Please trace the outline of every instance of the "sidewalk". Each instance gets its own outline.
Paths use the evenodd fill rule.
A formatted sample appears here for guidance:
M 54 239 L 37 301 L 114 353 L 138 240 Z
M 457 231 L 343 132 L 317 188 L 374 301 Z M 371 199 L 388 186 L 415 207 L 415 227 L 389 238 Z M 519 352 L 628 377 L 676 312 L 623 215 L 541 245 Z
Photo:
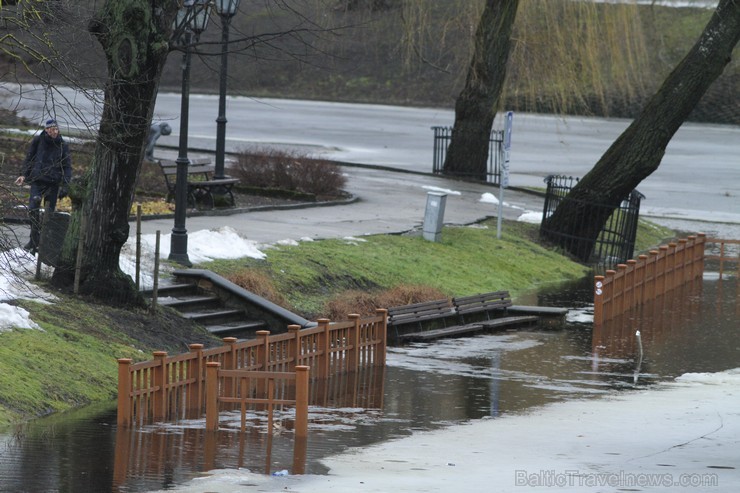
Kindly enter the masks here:
M 497 200 L 501 191 L 495 186 L 459 181 L 435 176 L 350 166 L 342 166 L 343 171 L 348 177 L 347 189 L 357 200 L 348 204 L 281 210 L 252 211 L 243 213 L 223 215 L 208 215 L 186 218 L 186 228 L 189 234 L 201 230 L 215 230 L 227 226 L 234 229 L 241 237 L 260 243 L 273 243 L 285 240 L 317 239 L 405 232 L 423 226 L 428 192 L 447 193 L 444 217 L 444 224 L 469 224 L 488 217 L 498 217 Z M 503 218 L 516 219 L 526 211 L 542 211 L 543 199 L 535 194 L 505 189 Z M 158 229 L 162 235 L 170 234 L 175 220 L 168 218 L 142 221 L 142 234 L 154 234 Z M 135 224 L 132 222 L 131 235 L 135 234 Z

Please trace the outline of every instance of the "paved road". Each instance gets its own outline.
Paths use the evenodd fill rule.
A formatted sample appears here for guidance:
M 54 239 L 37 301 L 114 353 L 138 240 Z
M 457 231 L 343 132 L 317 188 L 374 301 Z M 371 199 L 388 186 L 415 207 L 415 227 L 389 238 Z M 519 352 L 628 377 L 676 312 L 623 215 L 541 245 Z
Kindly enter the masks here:
M 263 241 L 302 237 L 320 237 L 406 230 L 422 223 L 428 185 L 460 193 L 449 194 L 445 221 L 457 223 L 469 222 L 496 213 L 494 206 L 480 202 L 481 195 L 487 192 L 498 194 L 498 190 L 434 177 L 385 171 L 380 166 L 415 172 L 431 171 L 432 126 L 452 124 L 453 116 L 451 110 L 271 99 L 227 98 L 227 150 L 233 152 L 243 148 L 260 146 L 293 148 L 344 162 L 378 166 L 378 169 L 347 168 L 350 191 L 361 199 L 357 204 L 298 213 L 264 212 L 216 220 L 190 218 L 187 227 L 190 232 L 222 224 L 232 225 L 248 237 Z M 740 126 L 685 124 L 674 138 L 658 171 L 640 185 L 639 190 L 647 197 L 643 204 L 643 215 L 657 216 L 666 221 L 702 220 L 740 225 Z M 626 120 L 515 114 L 511 162 L 511 185 L 517 187 L 544 186 L 543 178 L 551 173 L 582 177 L 628 124 Z M 189 142 L 192 148 L 207 151 L 215 149 L 217 96 L 192 94 Z M 168 121 L 174 129 L 172 135 L 160 138 L 158 153 L 172 152 L 179 139 L 180 94 L 162 93 L 158 98 L 154 117 L 156 121 Z M 75 126 L 81 125 L 81 115 L 98 115 L 100 108 L 76 94 L 69 93 L 70 109 L 57 102 L 61 120 Z M 45 99 L 28 91 L 20 106 L 22 115 L 41 121 Z M 541 202 L 531 196 L 510 191 L 504 201 L 529 210 L 540 210 Z M 148 224 L 166 233 L 173 227 L 163 221 Z M 506 217 L 516 216 L 522 209 L 506 208 Z

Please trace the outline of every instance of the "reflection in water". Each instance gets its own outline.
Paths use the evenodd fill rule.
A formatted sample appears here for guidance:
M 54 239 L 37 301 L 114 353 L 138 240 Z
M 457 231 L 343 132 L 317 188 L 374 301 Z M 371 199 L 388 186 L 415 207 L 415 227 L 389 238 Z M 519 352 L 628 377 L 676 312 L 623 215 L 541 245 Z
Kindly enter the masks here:
M 571 316 L 564 330 L 517 331 L 419 344 L 389 349 L 386 374 L 344 383 L 336 389 L 321 389 L 321 401 L 311 401 L 308 442 L 296 444 L 289 426 L 293 419 L 289 408 L 277 415 L 278 429 L 268 431 L 264 413 L 250 412 L 247 433 L 239 433 L 240 413 L 223 413 L 218 433 L 205 433 L 203 419 L 127 431 L 117 431 L 113 406 L 100 406 L 33 422 L 0 435 L 0 492 L 139 492 L 169 488 L 214 468 L 245 468 L 255 472 L 327 473 L 319 459 L 345 450 L 462 421 L 522 412 L 556 400 L 597 396 L 620 389 L 634 389 L 636 370 L 638 386 L 689 372 L 714 372 L 737 367 L 740 341 L 737 282 L 707 279 L 674 291 L 596 330 L 583 317 Z M 535 300 L 518 299 L 518 303 L 573 307 L 576 314 L 588 315 L 590 309 L 591 279 L 538 293 Z M 637 330 L 644 348 L 641 363 Z M 344 395 L 340 401 L 329 396 Z

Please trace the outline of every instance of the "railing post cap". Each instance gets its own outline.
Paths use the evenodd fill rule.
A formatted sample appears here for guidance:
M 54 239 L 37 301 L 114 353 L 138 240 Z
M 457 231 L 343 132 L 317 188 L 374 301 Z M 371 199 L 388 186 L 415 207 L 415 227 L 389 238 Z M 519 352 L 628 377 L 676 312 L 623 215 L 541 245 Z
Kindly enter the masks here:
M 258 330 L 257 332 L 256 330 L 256 335 L 261 336 L 269 336 L 270 332 L 269 330 Z
M 129 365 L 132 363 L 132 359 L 130 358 L 119 358 L 117 360 L 120 365 Z
M 633 265 L 637 263 L 637 260 L 633 259 L 629 259 L 628 261 L 627 259 L 627 264 L 629 265 Z
M 289 331 L 296 331 L 301 329 L 301 326 L 297 324 L 291 324 L 287 326 L 287 327 Z
M 220 367 L 222 363 L 214 361 L 208 361 L 210 362 L 206 362 L 206 367 L 210 367 L 211 368 L 216 367 Z
M 330 319 L 328 318 L 321 318 L 317 319 L 317 322 L 321 324 L 326 324 L 330 323 Z
M 611 276 L 616 274 L 616 271 L 614 270 L 607 270 L 606 273 L 607 276 Z
M 167 356 L 167 351 L 154 351 L 152 355 L 156 358 L 163 358 Z
M 199 343 L 192 343 L 194 344 L 189 344 L 189 349 L 192 351 L 196 351 L 201 349 L 205 346 L 203 344 Z
M 302 365 L 297 365 L 295 368 L 296 372 L 301 371 L 301 372 L 305 372 L 310 370 L 310 366 Z
M 228 344 L 232 344 L 236 343 L 238 339 L 235 337 L 224 337 L 223 340 L 224 343 Z
M 702 232 L 698 233 L 697 232 L 697 236 L 701 238 L 702 238 L 706 237 L 706 233 L 700 233 Z
M 601 275 L 597 275 L 594 277 L 595 281 L 605 280 L 605 276 Z
M 639 259 L 643 260 L 648 258 L 648 255 L 642 254 L 638 256 L 638 260 Z
M 667 245 L 662 245 L 658 248 L 661 250 L 668 250 L 669 248 L 669 246 Z
M 351 313 L 353 314 L 347 314 L 348 318 L 353 319 L 360 318 L 361 316 L 362 315 L 355 313 Z
M 683 238 L 678 240 L 678 243 L 687 243 L 689 240 L 685 238 Z
M 617 267 L 619 270 L 623 270 L 627 268 L 627 265 L 625 264 L 618 264 Z

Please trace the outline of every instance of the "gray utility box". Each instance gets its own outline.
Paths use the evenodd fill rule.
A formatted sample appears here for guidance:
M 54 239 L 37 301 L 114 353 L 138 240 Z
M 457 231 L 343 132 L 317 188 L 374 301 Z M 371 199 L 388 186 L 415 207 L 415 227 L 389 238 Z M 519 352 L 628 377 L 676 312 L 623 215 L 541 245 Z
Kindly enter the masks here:
M 441 240 L 441 236 L 443 224 L 447 194 L 436 192 L 428 192 L 423 229 L 423 238 L 427 240 L 436 242 Z

